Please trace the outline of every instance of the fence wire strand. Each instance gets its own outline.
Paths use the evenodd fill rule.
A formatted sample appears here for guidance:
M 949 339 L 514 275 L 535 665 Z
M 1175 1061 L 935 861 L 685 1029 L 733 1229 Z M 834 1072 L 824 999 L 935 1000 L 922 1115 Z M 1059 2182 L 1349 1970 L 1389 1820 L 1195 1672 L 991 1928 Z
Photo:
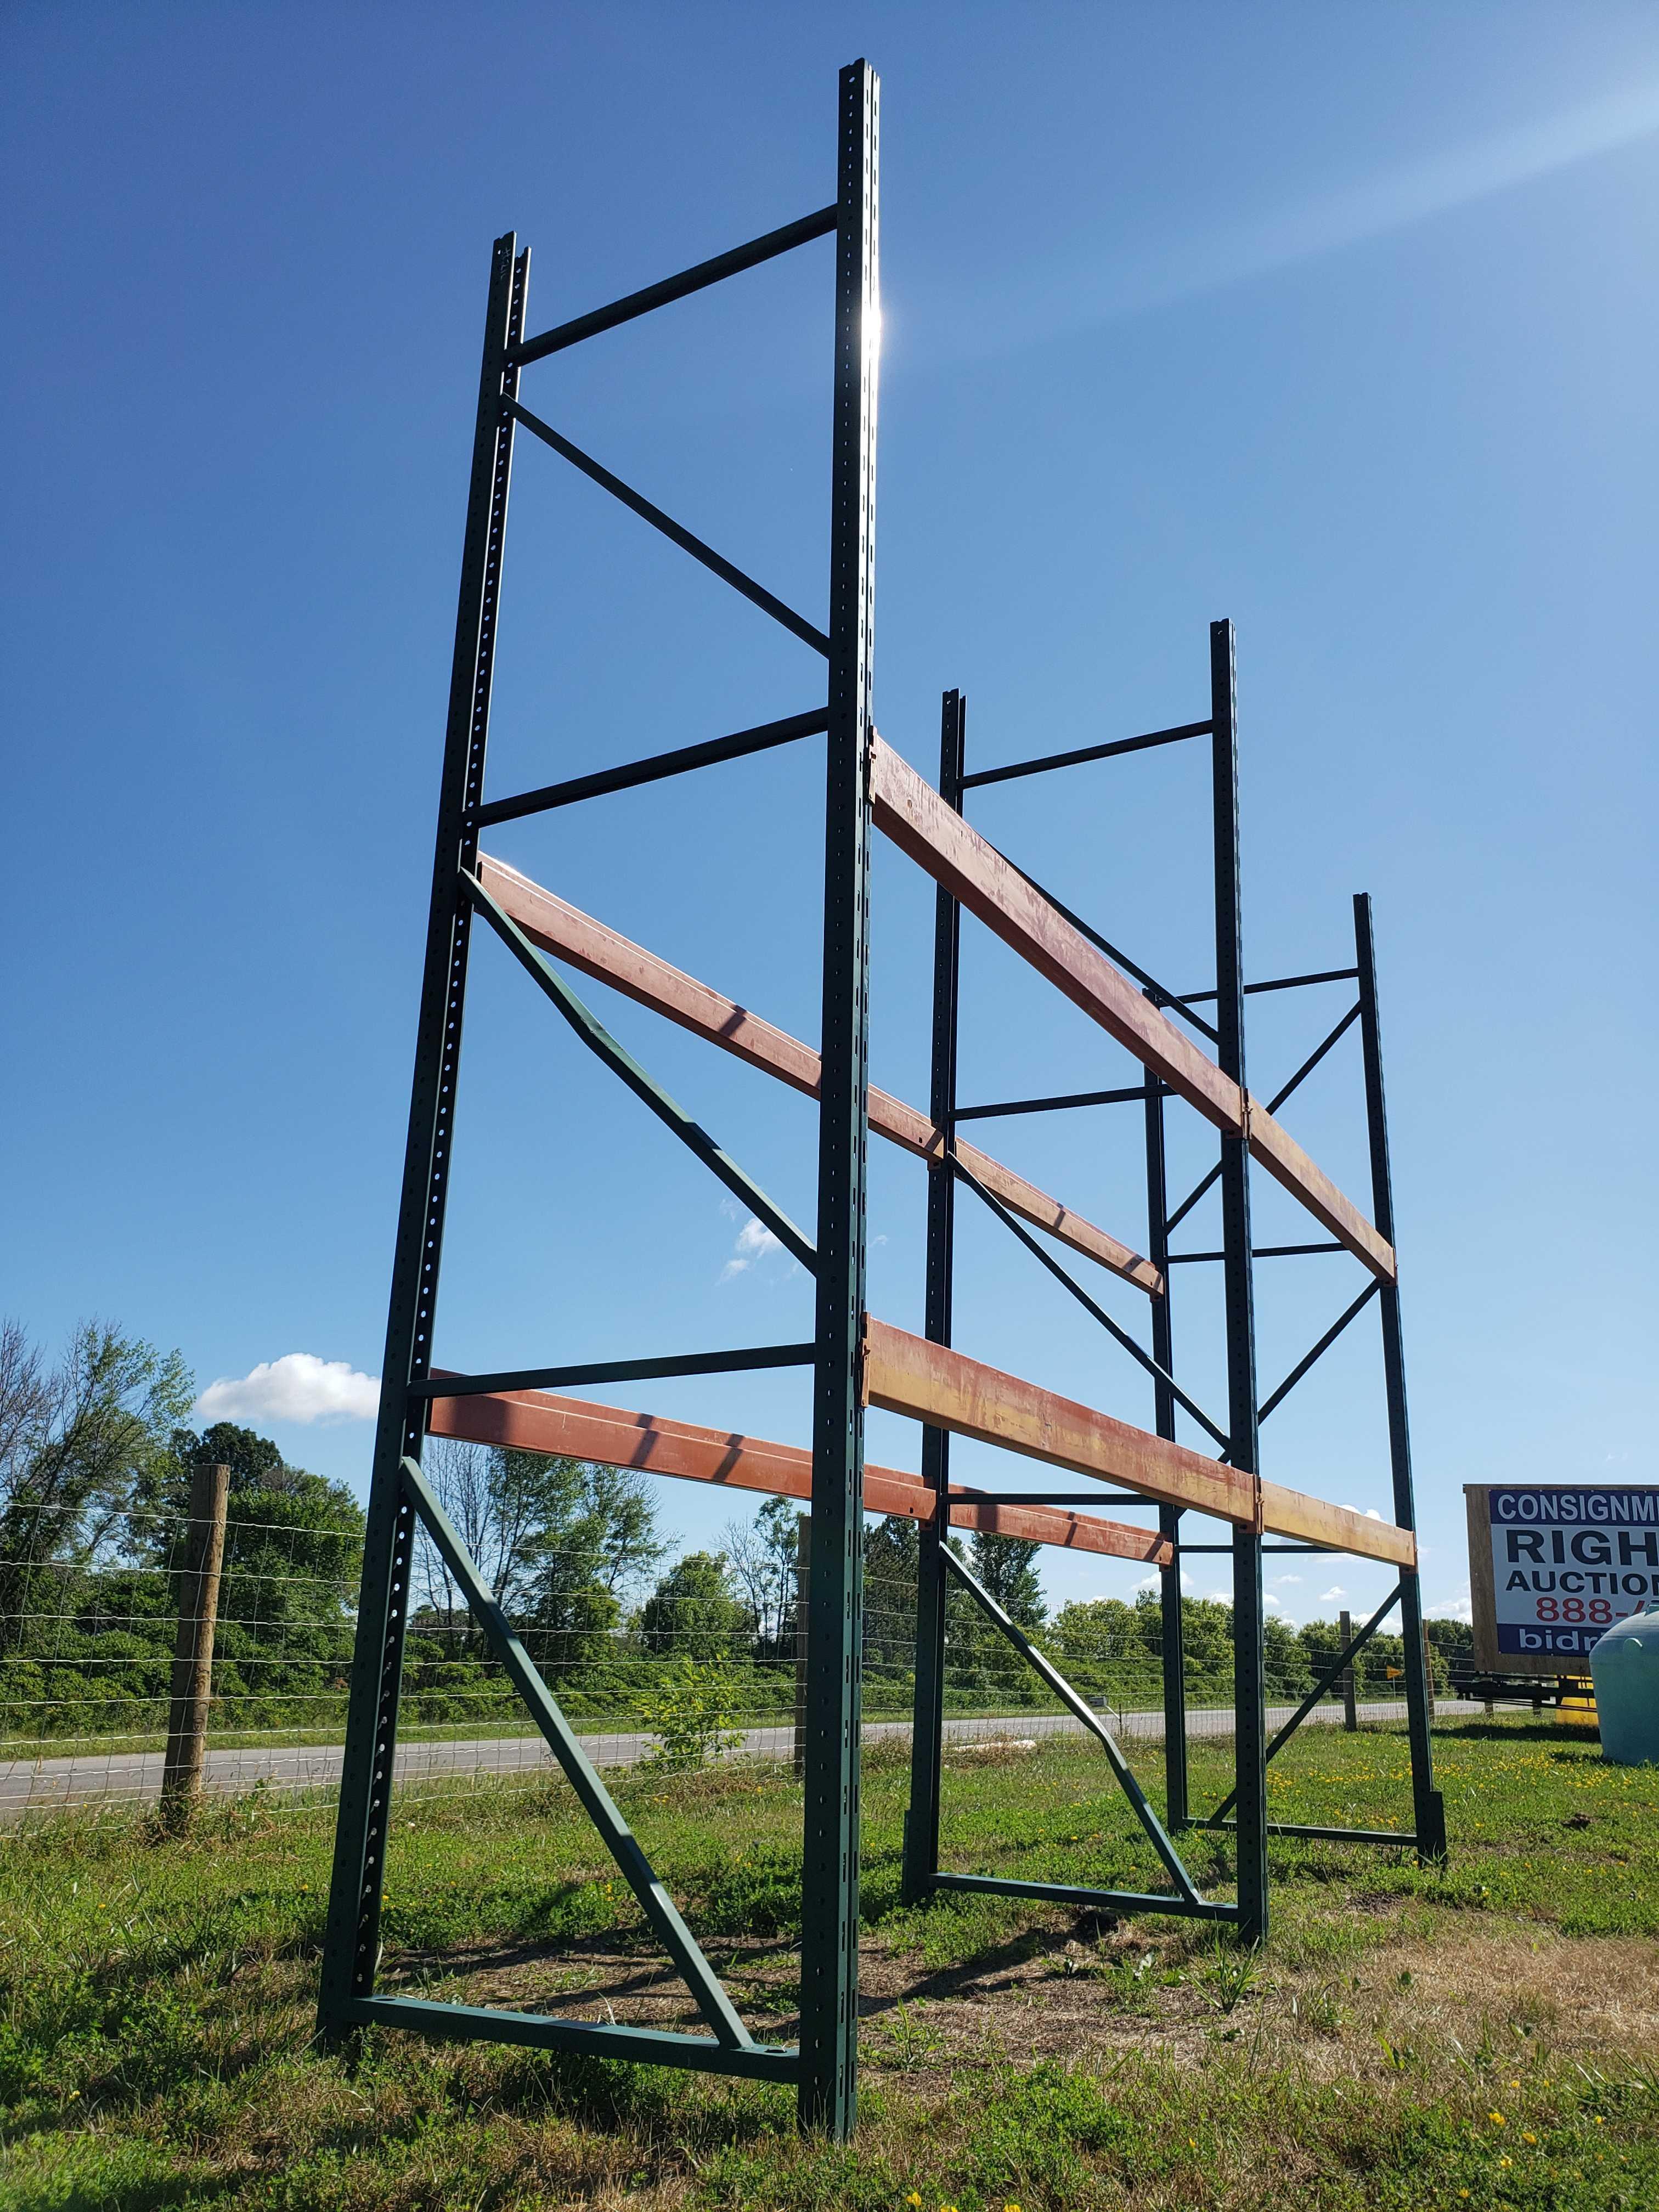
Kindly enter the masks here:
M 44 1512 L 9 1527 L 9 1555 L 0 1557 L 0 1825 L 40 1808 L 144 1803 L 160 1793 L 188 1517 L 136 1510 L 108 1519 L 89 1540 Z M 747 1592 L 682 1565 L 649 1595 L 595 1580 L 591 1547 L 538 1553 L 539 1605 L 515 1616 L 515 1627 L 598 1767 L 695 1765 L 717 1756 L 799 1760 L 799 1686 L 807 1616 L 793 1559 L 776 1554 Z M 259 1794 L 288 1805 L 325 1803 L 338 1784 L 353 1637 L 358 1552 L 339 1529 L 232 1517 L 226 1533 L 204 1784 L 212 1795 Z M 556 1763 L 484 1638 L 429 1555 L 417 1564 L 416 1606 L 405 1639 L 396 1788 L 401 1808 L 470 1787 L 544 1788 Z M 945 1689 L 948 1741 L 1082 1732 L 963 1591 L 947 1599 Z M 1155 1606 L 1117 1607 L 1115 1628 L 1083 1638 L 1032 1622 L 1033 1637 L 1126 1741 L 1156 1739 L 1163 1733 L 1162 1661 Z M 862 1683 L 866 1739 L 908 1737 L 914 1684 L 915 1581 L 874 1561 L 866 1573 Z M 1231 1733 L 1231 1649 L 1211 1636 L 1185 1666 L 1188 1733 L 1218 1737 Z M 1308 1653 L 1292 1644 L 1293 1662 L 1269 1655 L 1270 1723 L 1287 1717 L 1313 1681 Z M 1359 1673 L 1362 1710 L 1369 1721 L 1396 1713 L 1404 1686 L 1374 1660 Z M 1340 1692 L 1334 1690 L 1311 1718 L 1340 1719 Z

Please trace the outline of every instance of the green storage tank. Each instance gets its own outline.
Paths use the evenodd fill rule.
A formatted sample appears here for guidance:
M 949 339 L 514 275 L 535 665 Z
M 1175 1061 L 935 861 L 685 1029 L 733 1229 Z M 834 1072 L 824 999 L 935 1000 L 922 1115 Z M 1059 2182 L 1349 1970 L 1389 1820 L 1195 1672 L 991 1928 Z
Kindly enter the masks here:
M 1592 1648 L 1590 1657 L 1603 1753 L 1608 1760 L 1623 1765 L 1659 1764 L 1659 1607 L 1631 1614 L 1606 1631 Z

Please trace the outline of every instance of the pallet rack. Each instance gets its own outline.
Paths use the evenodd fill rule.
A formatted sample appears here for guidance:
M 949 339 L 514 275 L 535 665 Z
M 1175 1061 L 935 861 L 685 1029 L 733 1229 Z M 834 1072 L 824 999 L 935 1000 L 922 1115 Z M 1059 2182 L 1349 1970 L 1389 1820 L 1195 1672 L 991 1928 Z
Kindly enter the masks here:
M 1206 721 L 968 775 L 962 700 L 947 694 L 939 790 L 934 790 L 877 733 L 872 715 L 875 460 L 878 328 L 878 82 L 863 61 L 841 72 L 836 200 L 826 208 L 613 304 L 528 338 L 529 253 L 503 236 L 492 258 L 424 971 L 319 2014 L 325 2040 L 338 2044 L 372 2026 L 673 2064 L 795 2085 L 803 2126 L 845 2136 L 856 2117 L 862 1521 L 866 1511 L 904 1512 L 923 1529 L 914 1784 L 905 1875 L 914 1894 L 950 1886 L 1173 1911 L 1231 1923 L 1249 1942 L 1267 1933 L 1266 1765 L 1291 1730 L 1266 1740 L 1261 1559 L 1264 1531 L 1316 1549 L 1349 1551 L 1396 1566 L 1403 1605 L 1417 1820 L 1413 1832 L 1358 1838 L 1443 1852 L 1421 1660 L 1412 1494 L 1368 906 L 1356 902 L 1360 1024 L 1374 1174 L 1371 1222 L 1326 1178 L 1245 1086 L 1231 625 L 1211 632 L 1211 713 Z M 806 1499 L 811 1509 L 800 2039 L 797 2048 L 759 2043 L 750 2034 L 635 1839 L 420 1469 L 429 1433 L 574 1455 Z M 807 1342 L 459 1376 L 433 1365 L 433 1340 L 468 966 L 475 919 L 501 943 L 575 1034 L 816 1279 L 814 1336 Z M 707 2034 L 602 2024 L 376 1993 L 380 1907 L 411 1560 L 418 1525 L 441 1553 L 489 1641 L 684 1980 Z M 603 487 L 808 647 L 828 665 L 825 702 L 785 719 L 501 799 L 486 800 L 484 769 L 511 467 L 521 429 Z M 522 373 L 562 350 L 814 241 L 833 238 L 836 294 L 827 627 L 804 617 L 584 452 L 523 404 Z M 821 735 L 826 740 L 822 1030 L 816 1050 L 490 859 L 478 847 L 490 826 Z M 937 1859 L 945 1577 L 960 1582 L 1098 1741 L 1169 1875 L 1171 1888 L 1143 1895 L 991 1881 L 942 1871 Z M 1215 793 L 1218 988 L 1176 998 L 1157 985 L 969 828 L 963 794 L 990 782 L 1207 734 Z M 984 1528 L 1157 1566 L 1164 1576 L 1169 1819 L 1160 1822 L 1105 1725 L 1002 1612 L 945 1543 L 949 1528 Z M 965 1184 L 1152 1374 L 1154 1433 L 964 1358 L 950 1345 L 951 1248 L 955 1188 Z M 600 1024 L 552 960 L 600 978 L 770 1075 L 815 1097 L 819 1109 L 817 1233 L 810 1239 Z M 1143 1064 L 1145 1081 L 1124 1092 L 963 1109 L 955 1098 L 959 913 L 966 908 Z M 1382 1313 L 1394 1473 L 1395 1523 L 1388 1525 L 1265 1481 L 1258 1472 L 1260 1420 L 1372 1297 Z M 1145 1255 L 959 1139 L 974 1115 L 1143 1100 L 1153 1231 Z M 932 1097 L 926 1114 L 869 1085 L 867 902 L 871 830 L 877 827 L 933 876 L 939 888 Z M 1249 1161 L 1289 1188 L 1371 1278 L 1367 1289 L 1267 1402 L 1255 1378 Z M 1235 1797 L 1196 1823 L 1187 1801 L 1178 1629 L 1182 1515 L 1198 1510 L 1232 1528 L 1237 1672 Z M 810 1368 L 814 1377 L 811 1451 L 562 1395 L 572 1388 L 782 1366 Z M 866 1139 L 871 1128 L 925 1161 L 929 1179 L 927 1331 L 910 1336 L 866 1313 Z M 1168 1270 L 1199 1256 L 1224 1268 L 1230 1384 L 1225 1424 L 1211 1422 L 1175 1379 Z M 1201 1256 L 1168 1249 L 1194 1197 L 1170 1213 L 1162 1181 L 1165 1101 L 1186 1102 L 1218 1132 L 1223 1245 Z M 953 1433 L 991 1442 L 1114 1488 L 1035 1498 L 951 1484 L 948 1440 Z M 1150 1299 L 1153 1348 L 1148 1352 L 1030 1235 L 1030 1225 L 1133 1285 Z M 1239 1858 L 1234 1900 L 1206 1899 L 1182 1863 L 1176 1839 L 1185 1826 L 1231 1826 Z M 921 1479 L 865 1468 L 863 1412 L 869 1404 L 910 1415 L 924 1425 Z M 1113 1500 L 1158 1511 L 1158 1528 L 1105 1520 L 1078 1507 Z M 1179 1404 L 1223 1446 L 1218 1458 L 1174 1441 Z M 1378 1624 L 1376 1615 L 1328 1673 L 1333 1680 Z

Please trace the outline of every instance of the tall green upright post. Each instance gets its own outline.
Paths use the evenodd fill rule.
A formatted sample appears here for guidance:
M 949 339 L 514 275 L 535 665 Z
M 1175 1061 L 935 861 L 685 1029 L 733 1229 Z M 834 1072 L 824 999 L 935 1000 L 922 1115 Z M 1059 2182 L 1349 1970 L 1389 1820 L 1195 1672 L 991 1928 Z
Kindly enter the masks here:
M 922 1476 L 935 1497 L 933 1518 L 920 1528 L 910 1793 L 904 1832 L 902 1891 L 908 1902 L 919 1902 L 930 1893 L 939 1861 L 947 1586 L 944 1550 L 949 1526 L 950 1436 L 943 1428 L 923 1427 Z M 957 1090 L 961 908 L 943 884 L 936 891 L 930 1113 L 946 1149 L 953 1145 Z M 947 1149 L 928 1163 L 924 1333 L 929 1341 L 949 1346 L 951 1334 L 955 1182 Z M 960 811 L 965 736 L 965 700 L 952 690 L 942 700 L 939 790 L 946 804 Z
M 319 2005 L 319 2031 L 327 2042 L 343 2037 L 349 2002 L 373 1990 L 416 1516 L 399 1471 L 404 1456 L 421 1459 L 426 1405 L 410 1388 L 428 1377 L 452 1143 L 471 909 L 461 894 L 460 870 L 476 866 L 477 832 L 469 823 L 482 798 L 514 425 L 506 404 L 516 397 L 518 374 L 508 351 L 522 337 L 530 260 L 508 233 L 494 245 L 465 539 L 412 1094 L 374 1457 Z
M 1267 1845 L 1265 1627 L 1260 1510 L 1252 1528 L 1236 1528 L 1232 1542 L 1237 1923 L 1240 1942 L 1257 1944 L 1267 1937 L 1269 1915 Z M 1210 625 L 1218 1054 L 1219 1066 L 1243 1091 L 1246 1082 L 1234 632 L 1230 621 Z M 1223 1241 L 1231 1463 L 1243 1473 L 1260 1477 L 1248 1136 L 1243 1131 L 1221 1138 Z
M 1164 1738 L 1165 1819 L 1170 1831 L 1183 1829 L 1189 1821 L 1189 1805 L 1181 1542 L 1182 1516 L 1180 1507 L 1165 1504 L 1159 1508 L 1159 1529 L 1173 1547 L 1170 1564 L 1160 1571 L 1160 1636 Z M 1149 1069 L 1146 1075 L 1145 1134 L 1148 1211 L 1148 1256 L 1163 1278 L 1163 1292 L 1152 1301 L 1152 1357 L 1166 1375 L 1174 1371 L 1169 1264 L 1168 1200 L 1164 1086 Z M 1170 1384 L 1160 1377 L 1154 1380 L 1155 1431 L 1161 1438 L 1176 1438 L 1176 1404 Z
M 1425 1864 L 1444 1860 L 1447 1844 L 1443 1796 L 1435 1786 L 1431 1735 L 1432 1707 L 1424 1635 L 1420 1577 L 1415 1566 L 1401 1574 L 1401 1630 L 1417 1854 Z M 1369 895 L 1356 894 L 1353 903 L 1361 1033 L 1375 1225 L 1392 1246 L 1396 1242 L 1377 1004 L 1372 914 Z M 1395 1521 L 1402 1527 L 1415 1529 L 1415 1509 L 1398 1283 L 1397 1279 L 1382 1285 L 1379 1295 Z
M 803 2126 L 844 2140 L 856 2120 L 863 1454 L 862 1355 L 866 1247 L 868 1022 L 868 902 L 875 452 L 879 341 L 878 79 L 862 59 L 841 73 L 838 162 L 822 1036 L 807 1741 L 805 1804 L 799 2111 Z

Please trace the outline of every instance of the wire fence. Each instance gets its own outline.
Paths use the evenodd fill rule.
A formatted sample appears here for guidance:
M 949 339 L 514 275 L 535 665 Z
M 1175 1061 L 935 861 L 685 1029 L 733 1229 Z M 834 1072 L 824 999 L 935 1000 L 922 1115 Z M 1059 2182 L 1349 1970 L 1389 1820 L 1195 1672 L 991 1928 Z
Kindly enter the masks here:
M 811 1597 L 791 1553 L 776 1551 L 738 1582 L 706 1554 L 679 1561 L 649 1595 L 629 1590 L 579 1545 L 538 1553 L 535 1607 L 515 1615 L 516 1630 L 597 1766 L 686 1767 L 733 1756 L 800 1762 L 803 1673 Z M 162 1789 L 170 1685 L 192 1523 L 185 1514 L 130 1510 L 91 1531 L 43 1512 L 9 1522 L 0 1567 L 0 1825 L 44 1808 L 144 1803 Z M 297 1498 L 293 1519 L 230 1520 L 225 1528 L 203 1785 L 216 1796 L 252 1792 L 288 1805 L 326 1802 L 341 1775 L 359 1557 L 356 1532 L 319 1521 Z M 555 1764 L 530 1715 L 429 1548 L 418 1558 L 404 1649 L 396 1789 L 402 1807 L 465 1788 L 542 1788 Z M 1158 1607 L 1145 1602 L 1076 1609 L 1031 1633 L 1069 1680 L 1130 1744 L 1162 1736 L 1164 1684 Z M 1081 1728 L 963 1591 L 952 1585 L 947 1602 L 944 1687 L 947 1737 L 954 1741 L 1080 1733 Z M 914 1689 L 915 1571 L 895 1570 L 878 1549 L 866 1573 L 863 1705 L 866 1740 L 908 1737 Z M 1188 1640 L 1183 1672 L 1189 1734 L 1219 1737 L 1231 1732 L 1231 1651 L 1222 1607 L 1206 1607 Z M 1319 1653 L 1281 1632 L 1268 1648 L 1269 1716 L 1285 1719 L 1312 1686 Z M 1379 1641 L 1356 1668 L 1358 1710 L 1369 1723 L 1397 1712 L 1404 1685 Z M 1340 1689 L 1333 1688 L 1312 1718 L 1341 1719 Z

